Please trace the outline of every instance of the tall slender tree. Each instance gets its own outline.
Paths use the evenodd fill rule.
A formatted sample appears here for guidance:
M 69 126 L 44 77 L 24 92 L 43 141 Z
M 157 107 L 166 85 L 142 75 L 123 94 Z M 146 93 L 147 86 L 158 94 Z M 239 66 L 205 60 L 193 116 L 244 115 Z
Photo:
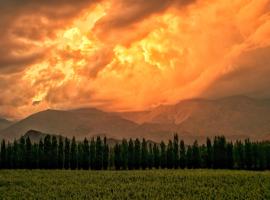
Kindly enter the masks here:
M 179 166 L 179 142 L 178 135 L 176 134 L 174 135 L 173 144 L 173 165 L 176 170 Z
M 183 170 L 186 166 L 186 152 L 185 145 L 183 140 L 181 140 L 180 143 L 180 166 Z
M 174 164 L 174 160 L 172 159 L 174 159 L 173 144 L 171 140 L 170 139 L 167 147 L 167 167 L 168 169 L 172 169 Z
M 90 150 L 89 143 L 86 137 L 83 142 L 83 165 L 82 163 L 83 167 L 82 165 L 83 169 L 87 170 L 88 168 L 89 170 L 90 162 Z
M 209 169 L 213 167 L 213 154 L 212 143 L 210 139 L 210 138 L 207 137 L 206 146 L 207 144 L 207 158 L 206 163 L 208 169 L 209 167 Z
M 139 169 L 141 165 L 141 145 L 139 139 L 136 139 L 135 142 L 134 153 L 135 151 L 134 161 L 134 165 L 135 169 Z
M 102 152 L 103 147 L 101 138 L 98 136 L 96 140 L 96 153 L 95 168 L 97 170 L 101 170 L 102 168 L 102 164 L 103 160 L 102 162 L 103 154 L 102 156 L 103 150 Z
M 51 143 L 51 137 L 50 135 L 46 135 L 44 139 L 44 161 L 45 167 L 46 169 L 50 169 L 52 168 L 51 157 L 52 153 L 51 148 L 52 144 Z
M 103 169 L 107 170 L 109 165 L 109 145 L 107 143 L 107 139 L 108 138 L 104 137 L 103 144 Z
M 58 162 L 58 169 L 62 169 L 64 165 L 64 145 L 62 136 L 60 136 L 58 140 L 58 152 L 57 156 L 58 154 L 58 160 L 57 158 Z
M 28 169 L 32 169 L 32 145 L 31 141 L 29 137 L 27 137 L 26 140 L 26 154 L 25 156 L 26 160 L 25 161 L 27 170 Z
M 130 139 L 128 145 L 128 169 L 130 170 L 134 169 L 134 158 L 135 160 L 134 155 L 134 146 L 133 141 L 134 140 Z
M 194 144 L 193 142 L 192 151 L 192 159 L 191 157 L 192 163 L 192 167 L 195 168 L 200 168 L 201 166 L 201 160 L 199 148 L 197 140 L 195 140 Z
M 122 169 L 126 170 L 128 167 L 128 144 L 126 139 L 124 139 L 122 140 L 121 149 L 121 162 L 122 160 L 121 165 Z
M 65 169 L 69 169 L 70 167 L 70 140 L 67 138 L 65 138 L 64 154 L 64 167 Z
M 166 168 L 167 164 L 167 157 L 166 146 L 164 142 L 162 141 L 160 144 L 161 154 L 160 159 L 161 167 L 162 169 Z
M 158 145 L 155 143 L 153 147 L 154 161 L 154 166 L 157 170 L 160 166 L 160 151 Z
M 58 161 L 58 154 L 57 156 L 58 150 L 58 145 L 56 136 L 52 136 L 52 142 L 51 151 L 51 155 L 50 160 L 52 164 L 51 165 L 53 166 L 50 166 L 54 169 L 57 169 Z
M 73 137 L 71 142 L 70 153 L 70 168 L 73 170 L 77 168 L 77 161 L 78 163 L 77 154 L 77 144 L 75 138 L 76 137 Z
M 141 165 L 142 169 L 146 169 L 148 164 L 147 161 L 148 163 L 148 154 L 147 143 L 145 139 L 143 137 L 141 152 Z
M 3 169 L 7 168 L 6 167 L 6 144 L 4 138 L 1 143 L 1 152 L 0 156 L 1 154 L 0 159 L 0 167 Z
M 95 169 L 96 152 L 96 143 L 94 139 L 95 138 L 92 138 L 90 144 L 90 163 L 91 169 Z

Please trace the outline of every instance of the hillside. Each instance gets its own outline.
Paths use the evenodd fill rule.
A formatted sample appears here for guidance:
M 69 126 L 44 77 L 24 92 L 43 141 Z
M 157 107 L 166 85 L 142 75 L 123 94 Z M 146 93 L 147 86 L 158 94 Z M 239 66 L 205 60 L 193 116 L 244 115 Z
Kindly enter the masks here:
M 0 137 L 10 139 L 17 138 L 24 134 L 29 130 L 34 129 L 42 132 L 70 137 L 75 136 L 80 139 L 99 135 L 117 139 L 126 138 L 144 137 L 155 141 L 166 140 L 172 137 L 173 133 L 176 132 L 187 141 L 193 141 L 194 139 L 203 140 L 208 136 L 223 135 L 230 139 L 243 139 L 249 137 L 256 140 L 265 139 L 270 139 L 270 100 L 266 100 L 254 99 L 243 96 L 235 96 L 215 100 L 197 99 L 184 100 L 174 105 L 163 105 L 147 111 L 137 112 L 111 113 L 104 112 L 93 108 L 85 108 L 74 110 L 65 111 L 55 110 L 47 110 L 32 115 L 8 127 L 0 132 Z
M 36 113 L 16 123 L 1 131 L 0 133 L 0 137 L 9 139 L 18 138 L 24 134 L 29 130 L 33 129 L 41 132 L 65 136 L 68 137 L 76 136 L 76 138 L 81 139 L 85 137 L 91 137 L 97 135 L 105 135 L 109 137 L 116 138 L 123 138 L 128 131 L 138 125 L 134 123 L 113 114 L 103 112 L 96 109 L 88 108 L 86 109 L 72 110 L 68 111 L 52 110 L 48 110 Z
M 0 130 L 4 129 L 11 125 L 12 123 L 12 122 L 2 118 L 0 118 Z

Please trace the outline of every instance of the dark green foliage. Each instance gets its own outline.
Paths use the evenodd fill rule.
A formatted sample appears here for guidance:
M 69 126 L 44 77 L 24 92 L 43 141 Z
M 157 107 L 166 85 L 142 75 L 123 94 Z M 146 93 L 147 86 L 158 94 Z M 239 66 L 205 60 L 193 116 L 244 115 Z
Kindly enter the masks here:
M 108 146 L 106 137 L 104 137 L 103 144 L 103 169 L 106 169 L 104 170 L 108 169 L 109 163 L 109 146 Z
M 83 153 L 82 160 L 82 168 L 86 170 L 89 169 L 90 163 L 90 149 L 88 140 L 85 138 L 83 142 L 83 148 L 82 155 Z
M 130 139 L 128 145 L 128 169 L 130 170 L 134 169 L 134 159 L 135 161 L 134 152 L 134 146 L 133 141 L 134 140 Z
M 160 152 L 159 148 L 157 144 L 154 144 L 153 149 L 154 162 L 154 166 L 157 170 L 160 166 Z
M 38 146 L 38 158 L 39 156 L 38 161 L 39 167 L 40 169 L 44 169 L 45 167 L 45 163 L 44 148 L 44 144 L 42 139 L 41 139 Z
M 137 139 L 135 140 L 134 155 L 135 153 L 134 160 L 134 167 L 135 169 L 139 169 L 141 165 L 141 145 L 139 139 Z
M 121 161 L 122 163 L 121 158 L 121 145 L 117 144 L 114 146 L 114 161 L 115 169 L 117 170 L 121 169 Z
M 208 138 L 207 139 L 207 143 L 206 141 L 207 149 L 207 157 L 206 164 L 207 168 L 212 168 L 213 164 L 213 152 L 211 140 Z
M 178 135 L 176 134 L 174 135 L 173 146 L 173 165 L 176 170 L 179 166 L 179 142 Z
M 167 167 L 168 169 L 172 169 L 174 165 L 174 152 L 173 145 L 171 140 L 170 139 L 167 147 Z
M 6 161 L 7 163 L 6 158 L 6 145 L 5 140 L 2 140 L 1 144 L 1 148 L 0 161 L 0 167 L 3 169 L 7 168 L 6 167 Z
M 68 138 L 65 138 L 65 142 L 64 153 L 64 167 L 65 169 L 69 169 L 70 167 L 70 142 Z
M 188 169 L 191 169 L 193 167 L 192 152 L 192 147 L 189 145 L 187 149 L 186 158 L 186 164 Z
M 226 168 L 227 160 L 226 142 L 226 140 L 224 136 L 220 136 L 222 137 L 216 137 L 214 138 L 213 153 L 213 166 L 215 169 L 219 169 Z
M 58 161 L 58 154 L 57 156 L 58 150 L 58 145 L 56 136 L 52 136 L 52 140 L 51 153 L 51 158 L 50 162 L 52 163 L 51 165 L 52 169 L 57 169 Z
M 102 168 L 102 164 L 103 160 L 102 162 L 103 154 L 102 156 L 103 150 L 102 150 L 103 148 L 102 141 L 100 137 L 98 136 L 96 140 L 96 154 L 95 159 L 96 157 L 95 162 L 95 169 L 97 170 L 101 170 Z
M 154 159 L 153 150 L 153 146 L 150 142 L 148 149 L 148 159 L 147 164 L 148 162 L 148 168 L 151 169 L 153 168 L 154 164 Z
M 122 169 L 126 170 L 128 167 L 128 144 L 126 139 L 124 139 L 122 140 L 121 149 L 121 165 Z
M 227 146 L 227 162 L 226 166 L 225 166 L 222 168 L 233 169 L 234 165 L 233 150 L 233 145 L 232 143 L 228 143 Z
M 167 164 L 167 159 L 166 146 L 164 142 L 162 141 L 160 144 L 161 153 L 160 158 L 160 163 L 161 163 L 160 165 L 162 169 L 166 168 Z
M 64 166 L 64 145 L 62 136 L 59 137 L 58 146 L 58 159 L 57 157 L 58 163 L 58 169 L 62 169 Z
M 26 156 L 25 154 L 26 167 L 27 169 L 31 169 L 32 167 L 32 145 L 29 137 L 27 137 L 26 140 Z
M 90 144 L 90 165 L 91 169 L 95 169 L 96 152 L 96 144 L 94 138 L 92 138 Z
M 197 140 L 196 140 L 193 145 L 192 148 L 192 157 L 191 155 L 192 159 L 191 157 L 192 163 L 192 167 L 195 168 L 200 168 L 201 166 L 201 161 L 200 152 Z
M 179 160 L 180 164 L 179 162 L 181 168 L 184 169 L 186 166 L 186 152 L 185 145 L 183 140 L 181 140 L 180 143 L 180 162 Z
M 123 139 L 121 144 L 117 144 L 109 148 L 106 137 L 102 139 L 98 136 L 96 139 L 92 138 L 90 144 L 86 138 L 82 141 L 76 142 L 75 136 L 70 140 L 66 138 L 64 142 L 61 136 L 58 141 L 56 136 L 47 135 L 37 143 L 32 143 L 29 137 L 24 137 L 20 138 L 19 143 L 15 140 L 14 142 L 6 144 L 5 140 L 1 141 L 0 164 L 1 169 L 57 169 L 93 169 L 100 170 L 113 169 L 122 170 L 131 169 L 174 168 L 181 167 L 182 169 L 187 168 L 195 168 L 239 169 L 258 170 L 263 170 L 270 169 L 270 142 L 266 141 L 262 142 L 252 142 L 247 139 L 243 144 L 241 141 L 231 142 L 227 142 L 224 136 L 214 138 L 213 146 L 210 139 L 207 139 L 206 144 L 199 145 L 197 141 L 187 147 L 182 139 L 179 144 L 177 135 L 174 136 L 173 140 L 169 140 L 167 145 L 162 141 L 160 144 L 147 141 L 143 138 L 141 143 L 139 139 L 134 140 L 136 141 Z
M 235 162 L 236 168 L 241 169 L 245 168 L 244 167 L 245 162 L 244 161 L 244 149 L 243 145 L 241 141 L 236 141 L 236 144 L 234 146 Z M 257 167 L 257 161 L 256 159 L 255 164 Z M 257 160 L 257 155 L 256 158 Z
M 50 161 L 52 153 L 51 152 L 51 137 L 50 135 L 46 135 L 44 139 L 44 159 L 45 169 L 51 169 L 52 167 L 52 163 Z
M 77 164 L 78 160 L 77 155 L 77 144 L 75 138 L 76 137 L 73 137 L 71 142 L 70 153 L 70 168 L 73 170 L 77 168 Z
M 146 169 L 148 164 L 148 152 L 146 140 L 143 138 L 141 152 L 141 165 L 142 169 Z

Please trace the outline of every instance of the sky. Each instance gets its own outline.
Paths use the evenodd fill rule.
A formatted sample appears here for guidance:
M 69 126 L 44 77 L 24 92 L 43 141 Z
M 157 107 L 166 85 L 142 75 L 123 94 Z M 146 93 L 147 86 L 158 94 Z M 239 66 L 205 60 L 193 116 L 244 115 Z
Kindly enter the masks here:
M 181 100 L 198 97 L 207 98 L 216 98 L 237 95 L 245 95 L 258 98 L 270 98 L 270 0 L 113 0 L 45 0 L 0 0 L 0 116 L 9 119 L 19 119 L 39 111 L 47 109 L 70 109 L 82 107 L 95 107 L 109 111 L 121 111 L 142 110 L 152 108 L 161 104 L 174 104 Z

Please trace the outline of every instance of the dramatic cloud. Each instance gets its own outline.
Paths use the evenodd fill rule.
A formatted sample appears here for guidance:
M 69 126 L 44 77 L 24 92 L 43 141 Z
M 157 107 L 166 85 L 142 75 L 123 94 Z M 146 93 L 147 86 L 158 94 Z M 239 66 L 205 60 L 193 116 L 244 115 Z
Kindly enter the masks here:
M 216 97 L 241 94 L 257 97 L 270 97 L 269 87 L 270 61 L 270 0 L 241 0 L 234 2 L 223 0 L 108 0 L 84 0 L 80 1 L 70 0 L 49 1 L 27 0 L 0 1 L 0 115 L 9 118 L 19 118 L 47 108 L 54 108 L 63 109 L 86 106 L 95 106 L 112 111 L 146 109 L 160 104 L 174 103 L 182 99 L 201 96 L 206 97 Z

